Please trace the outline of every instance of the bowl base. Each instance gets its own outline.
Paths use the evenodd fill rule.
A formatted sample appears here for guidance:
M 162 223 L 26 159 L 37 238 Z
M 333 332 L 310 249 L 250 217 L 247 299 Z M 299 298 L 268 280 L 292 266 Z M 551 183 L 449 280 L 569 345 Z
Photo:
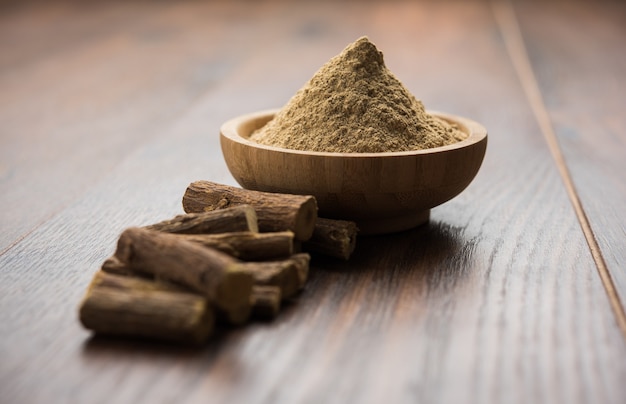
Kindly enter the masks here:
M 359 235 L 378 235 L 398 232 L 411 229 L 417 226 L 425 223 L 429 221 L 430 214 L 430 210 L 426 210 L 415 213 L 407 214 L 390 218 L 369 220 L 357 220 L 357 225 L 359 229 Z

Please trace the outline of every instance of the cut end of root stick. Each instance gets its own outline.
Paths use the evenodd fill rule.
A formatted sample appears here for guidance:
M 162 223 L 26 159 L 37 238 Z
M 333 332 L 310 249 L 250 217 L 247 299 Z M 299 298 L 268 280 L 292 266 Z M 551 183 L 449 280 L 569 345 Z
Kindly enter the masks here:
M 229 322 L 233 324 L 241 324 L 247 321 L 251 311 L 250 298 L 254 281 L 252 276 L 239 268 L 237 264 L 232 264 L 226 271 L 222 281 L 217 289 L 215 302 L 220 310 Z
M 317 203 L 314 197 L 309 197 L 310 198 L 300 206 L 298 214 L 296 216 L 296 220 L 294 232 L 295 236 L 298 240 L 307 240 L 312 237 L 317 217 L 317 209 L 318 211 Z
M 279 287 L 273 286 L 268 286 L 254 285 L 251 301 L 252 305 L 252 311 L 254 316 L 262 320 L 273 320 L 278 314 L 280 310 L 281 298 L 281 291 Z

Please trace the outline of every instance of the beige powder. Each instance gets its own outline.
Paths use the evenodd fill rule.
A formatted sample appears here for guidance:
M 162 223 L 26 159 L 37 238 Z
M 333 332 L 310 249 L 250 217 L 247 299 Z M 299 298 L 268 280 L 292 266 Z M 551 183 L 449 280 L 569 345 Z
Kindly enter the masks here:
M 251 140 L 263 144 L 298 150 L 352 153 L 402 151 L 425 149 L 451 144 L 464 139 L 466 135 L 446 122 L 427 113 L 423 106 L 385 66 L 382 54 L 365 36 L 350 45 L 320 68 L 305 86 L 301 88 L 270 122 L 251 136 Z

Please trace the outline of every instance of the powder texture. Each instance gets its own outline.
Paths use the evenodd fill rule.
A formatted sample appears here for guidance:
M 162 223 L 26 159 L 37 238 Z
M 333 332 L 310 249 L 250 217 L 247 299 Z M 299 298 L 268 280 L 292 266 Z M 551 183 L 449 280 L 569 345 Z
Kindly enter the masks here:
M 466 135 L 450 124 L 427 113 L 422 103 L 414 97 L 384 64 L 383 54 L 364 36 L 348 46 L 319 69 L 315 74 L 264 127 L 254 132 L 250 139 L 262 144 L 291 149 L 311 151 L 352 153 L 406 151 L 430 148 L 451 144 L 464 139 Z

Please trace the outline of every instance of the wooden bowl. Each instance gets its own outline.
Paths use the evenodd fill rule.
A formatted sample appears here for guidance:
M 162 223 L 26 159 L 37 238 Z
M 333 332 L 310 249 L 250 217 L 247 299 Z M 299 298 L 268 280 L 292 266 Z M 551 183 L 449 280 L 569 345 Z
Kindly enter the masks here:
M 464 140 L 451 145 L 416 151 L 373 153 L 338 153 L 301 151 L 267 146 L 248 140 L 251 133 L 265 125 L 278 110 L 267 110 L 238 117 L 223 124 L 220 138 L 223 155 L 231 174 L 243 188 L 262 191 L 310 195 L 316 196 L 321 217 L 356 221 L 361 234 L 381 234 L 406 230 L 428 221 L 430 209 L 453 198 L 466 188 L 478 172 L 486 150 L 487 132 L 483 126 L 466 118 L 435 112 L 429 112 L 456 125 L 469 136 Z

